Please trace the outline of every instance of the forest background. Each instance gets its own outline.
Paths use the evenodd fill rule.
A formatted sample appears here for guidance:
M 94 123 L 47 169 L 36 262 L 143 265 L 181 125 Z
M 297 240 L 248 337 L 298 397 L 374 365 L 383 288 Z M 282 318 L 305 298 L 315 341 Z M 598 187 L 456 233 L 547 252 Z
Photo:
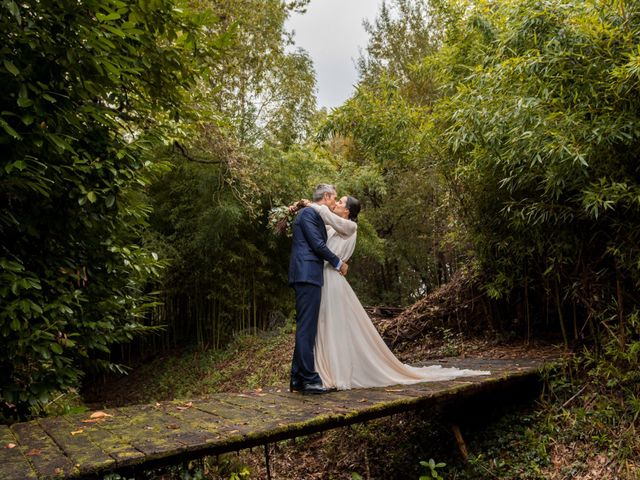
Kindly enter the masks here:
M 0 158 L 0 410 L 7 421 L 37 416 L 54 396 L 80 385 L 84 377 L 102 371 L 122 371 L 127 363 L 159 351 L 191 344 L 222 349 L 237 332 L 269 328 L 292 317 L 293 301 L 285 281 L 290 241 L 274 236 L 267 226 L 269 209 L 308 196 L 316 182 L 327 181 L 364 202 L 357 250 L 348 278 L 364 304 L 407 306 L 453 279 L 464 278 L 480 311 L 442 320 L 452 328 L 530 340 L 557 332 L 566 346 L 589 346 L 575 363 L 595 392 L 614 400 L 598 420 L 607 425 L 625 425 L 626 445 L 617 455 L 634 452 L 634 427 L 640 414 L 638 287 L 640 268 L 640 5 L 625 0 L 537 1 L 390 0 L 382 5 L 377 19 L 366 26 L 370 39 L 358 62 L 359 82 L 352 98 L 330 113 L 315 108 L 313 63 L 304 51 L 292 49 L 292 36 L 284 27 L 287 15 L 304 9 L 309 1 L 216 1 L 148 0 L 25 1 L 1 0 L 0 7 L 1 47 Z

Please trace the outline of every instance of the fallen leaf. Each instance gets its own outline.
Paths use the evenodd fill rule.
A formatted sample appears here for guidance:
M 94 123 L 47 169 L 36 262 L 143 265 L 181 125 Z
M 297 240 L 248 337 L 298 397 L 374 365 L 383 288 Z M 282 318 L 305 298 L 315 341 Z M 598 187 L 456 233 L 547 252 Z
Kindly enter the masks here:
M 179 425 L 175 424 L 170 424 L 166 426 L 166 428 L 171 429 L 179 429 L 180 427 Z
M 258 392 L 262 392 L 264 390 L 262 388 L 258 388 L 254 391 Z
M 364 403 L 368 402 L 368 399 L 364 398 L 360 399 L 357 401 L 360 403 Z
M 403 389 L 385 389 L 386 392 L 402 392 L 405 390 Z
M 25 454 L 28 456 L 38 456 L 41 454 L 41 450 L 37 449 L 32 449 Z
M 113 415 L 105 413 L 106 412 L 101 411 L 97 411 L 93 413 L 90 416 L 91 419 L 101 419 L 109 417 L 113 417 Z
M 5 448 L 12 449 L 16 447 L 17 445 L 13 443 L 8 443 L 5 447 Z
M 80 434 L 84 433 L 83 432 L 83 429 L 81 429 L 74 431 L 70 432 L 71 435 L 74 436 Z
M 257 393 L 256 395 L 260 397 L 263 397 L 267 395 L 266 393 Z
M 229 432 L 230 434 L 239 433 L 239 430 L 233 430 Z
M 193 404 L 192 402 L 188 402 L 181 406 L 175 407 L 179 410 L 185 410 L 190 408 L 194 405 Z

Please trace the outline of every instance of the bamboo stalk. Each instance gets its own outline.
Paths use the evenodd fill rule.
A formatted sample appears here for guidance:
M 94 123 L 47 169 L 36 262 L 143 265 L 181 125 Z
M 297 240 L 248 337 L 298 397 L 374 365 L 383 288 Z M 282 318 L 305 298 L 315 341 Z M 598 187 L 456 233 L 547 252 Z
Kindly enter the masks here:
M 468 451 L 463 437 L 460 430 L 459 426 L 455 424 L 451 424 L 451 428 L 455 438 L 459 449 L 462 456 L 466 462 L 468 458 Z
M 618 263 L 616 260 L 616 279 L 617 301 L 617 305 L 619 324 L 619 340 L 621 349 L 623 350 L 626 343 L 626 328 L 624 316 L 624 305 L 622 284 L 620 278 L 620 273 Z
M 564 316 L 562 312 L 562 308 L 560 296 L 560 281 L 559 274 L 557 274 L 557 279 L 555 287 L 555 294 L 557 310 L 562 334 L 565 348 L 565 350 L 568 350 L 569 346 L 567 334 L 564 322 Z

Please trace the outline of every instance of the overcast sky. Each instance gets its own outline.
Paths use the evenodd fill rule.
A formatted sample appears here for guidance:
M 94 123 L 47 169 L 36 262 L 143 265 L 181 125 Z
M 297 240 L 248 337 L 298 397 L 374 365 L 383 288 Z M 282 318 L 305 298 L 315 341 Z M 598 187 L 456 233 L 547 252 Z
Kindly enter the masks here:
M 362 25 L 362 19 L 374 20 L 382 0 L 312 0 L 305 14 L 295 14 L 287 21 L 287 30 L 294 30 L 296 47 L 301 47 L 309 53 L 313 61 L 316 74 L 318 107 L 334 108 L 340 105 L 352 94 L 357 78 L 355 63 L 359 55 L 359 48 L 364 49 L 367 43 L 367 36 Z

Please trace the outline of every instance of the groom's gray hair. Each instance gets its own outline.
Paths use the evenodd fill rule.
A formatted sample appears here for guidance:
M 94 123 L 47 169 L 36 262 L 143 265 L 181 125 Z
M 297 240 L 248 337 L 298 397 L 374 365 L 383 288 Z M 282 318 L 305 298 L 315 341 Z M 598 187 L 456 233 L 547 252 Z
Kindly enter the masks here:
M 315 187 L 312 198 L 314 202 L 321 201 L 325 193 L 331 194 L 336 193 L 335 185 L 327 184 L 320 184 Z

